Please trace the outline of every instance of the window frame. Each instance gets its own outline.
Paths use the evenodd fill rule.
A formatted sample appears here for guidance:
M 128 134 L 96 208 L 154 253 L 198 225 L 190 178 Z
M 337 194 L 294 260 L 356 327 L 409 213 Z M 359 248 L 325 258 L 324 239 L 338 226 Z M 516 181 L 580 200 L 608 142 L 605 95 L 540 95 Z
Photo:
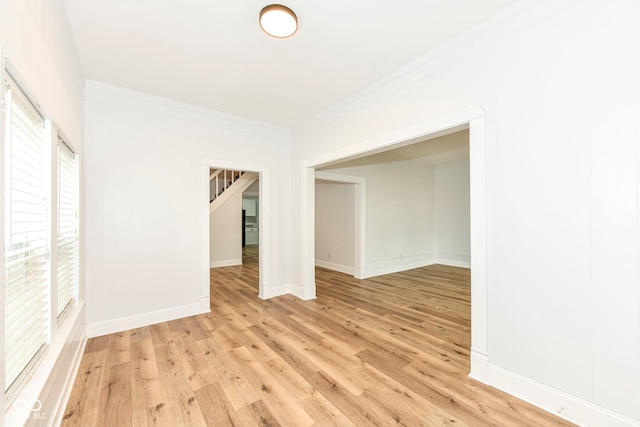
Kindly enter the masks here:
M 52 271 L 52 277 L 54 281 L 52 288 L 55 292 L 55 298 L 51 299 L 53 316 L 58 326 L 64 321 L 67 314 L 78 302 L 79 266 L 80 235 L 79 230 L 80 224 L 79 187 L 80 183 L 79 168 L 79 157 L 76 151 L 59 130 L 56 128 L 53 139 L 52 153 L 55 148 L 56 158 L 52 155 L 52 177 L 55 181 L 55 186 L 51 185 L 54 192 L 55 212 L 52 216 L 52 221 L 56 224 L 51 231 L 52 236 L 51 243 L 56 242 L 55 255 L 56 264 Z M 71 259 L 70 286 L 70 299 L 65 302 L 64 307 L 60 307 L 60 241 L 60 189 L 61 170 L 60 153 L 61 149 L 69 152 L 73 166 L 71 180 L 73 194 L 72 198 L 74 222 L 73 243 Z
M 2 80 L 3 91 L 2 95 L 4 123 L 3 134 L 4 242 L 5 246 L 3 263 L 4 269 L 5 316 L 4 341 L 5 350 L 4 389 L 7 399 L 15 396 L 27 381 L 48 350 L 52 335 L 50 322 L 51 274 L 50 206 L 51 192 L 49 175 L 50 165 L 50 147 L 47 141 L 51 131 L 50 124 L 16 78 L 7 71 Z M 7 243 L 13 245 L 14 230 L 20 247 L 22 241 L 23 249 L 14 250 L 17 262 L 11 270 L 6 269 L 11 262 L 7 259 Z M 7 275 L 9 271 L 16 271 L 19 278 L 15 284 L 22 288 L 13 292 L 17 299 L 9 301 Z M 11 327 L 16 338 L 9 347 L 7 332 Z M 12 368 L 7 362 L 15 355 L 18 366 Z M 16 316 L 25 320 L 8 324 L 8 318 Z M 23 246 L 35 241 L 40 242 L 28 249 Z M 34 167 L 31 163 L 34 159 L 43 163 Z M 12 301 L 15 308 L 11 311 L 7 310 Z M 19 218 L 16 222 L 12 222 L 14 213 Z M 14 204 L 25 208 L 15 210 Z M 39 229 L 33 230 L 33 224 L 38 224 Z M 41 302 L 33 301 L 36 295 Z M 12 218 L 7 218 L 7 213 L 11 214 Z M 9 176 L 12 182 L 5 181 Z
M 14 401 L 28 397 L 32 398 L 34 393 L 42 387 L 54 362 L 65 347 L 70 334 L 76 326 L 84 305 L 81 301 L 80 281 L 81 273 L 81 252 L 82 248 L 81 237 L 81 205 L 82 201 L 81 186 L 82 162 L 78 152 L 55 123 L 46 115 L 34 96 L 7 58 L 0 56 L 0 146 L 0 164 L 2 168 L 0 179 L 1 196 L 4 204 L 5 190 L 5 164 L 4 149 L 7 142 L 5 135 L 6 124 L 5 101 L 5 81 L 8 76 L 13 80 L 21 92 L 44 120 L 46 128 L 42 139 L 45 148 L 46 190 L 47 205 L 46 217 L 48 230 L 47 243 L 49 256 L 47 268 L 47 331 L 47 347 L 33 363 L 28 363 L 23 369 L 26 373 L 18 387 L 8 387 L 4 369 L 0 370 L 0 381 L 5 389 L 3 403 L 5 411 L 5 416 L 16 417 L 24 416 L 24 412 L 14 407 Z M 57 293 L 58 283 L 57 270 L 58 266 L 57 239 L 58 225 L 57 221 L 58 209 L 58 157 L 57 152 L 60 139 L 75 156 L 74 189 L 76 220 L 72 292 L 71 303 L 57 316 Z M 3 344 L 2 359 L 7 360 L 5 339 L 6 321 L 6 269 L 0 277 L 1 290 L 0 295 L 0 316 L 3 326 L 0 330 L 0 340 Z M 0 262 L 5 266 L 5 250 L 0 252 Z M 0 211 L 4 231 L 5 213 L 4 206 Z M 6 237 L 3 230 L 3 242 Z

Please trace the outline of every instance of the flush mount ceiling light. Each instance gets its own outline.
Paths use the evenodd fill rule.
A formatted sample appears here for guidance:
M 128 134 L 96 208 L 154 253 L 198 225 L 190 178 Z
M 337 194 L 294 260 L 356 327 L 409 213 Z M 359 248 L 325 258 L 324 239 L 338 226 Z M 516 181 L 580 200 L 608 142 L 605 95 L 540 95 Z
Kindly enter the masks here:
M 285 6 L 278 4 L 272 4 L 265 7 L 261 10 L 259 22 L 261 27 L 264 32 L 274 37 L 281 38 L 285 38 L 291 36 L 296 32 L 298 25 L 297 16 L 292 10 Z

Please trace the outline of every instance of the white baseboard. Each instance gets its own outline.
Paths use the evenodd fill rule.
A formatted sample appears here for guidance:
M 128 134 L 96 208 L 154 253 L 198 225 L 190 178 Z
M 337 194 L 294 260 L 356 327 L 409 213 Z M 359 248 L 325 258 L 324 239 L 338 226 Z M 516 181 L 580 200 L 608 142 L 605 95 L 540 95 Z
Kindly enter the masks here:
M 200 298 L 200 314 L 209 313 L 211 312 L 210 301 L 210 295 L 207 295 Z
M 233 266 L 242 265 L 242 259 L 236 259 L 234 260 L 213 261 L 210 262 L 210 268 L 218 268 L 222 267 Z
M 470 358 L 471 371 L 468 376 L 474 379 L 485 384 L 489 384 L 489 365 L 488 358 L 486 353 L 475 350 L 472 347 Z
M 471 268 L 471 259 L 470 255 L 459 254 L 455 253 L 437 252 L 436 257 L 437 263 L 450 266 L 467 268 Z
M 316 298 L 315 291 L 315 285 L 310 287 L 302 285 L 298 285 L 288 284 L 289 285 L 273 286 L 264 286 L 264 293 L 259 295 L 259 298 L 266 300 L 267 299 L 284 295 L 292 295 L 297 297 L 303 300 L 311 300 Z
M 191 316 L 196 315 L 201 313 L 201 302 L 198 303 L 140 314 L 106 321 L 90 323 L 86 325 L 87 336 L 90 338 L 137 328 L 168 321 Z
M 295 291 L 294 286 L 290 285 L 270 286 L 264 285 L 263 293 L 259 295 L 259 299 L 260 298 L 265 300 L 271 298 L 288 294 L 292 294 L 295 295 Z
M 436 264 L 440 264 L 457 267 L 470 268 L 470 261 L 460 260 L 462 259 L 438 258 L 436 259 L 416 259 L 405 262 L 401 259 L 393 260 L 392 264 L 383 267 L 371 268 L 371 266 L 363 268 L 357 278 L 362 279 L 388 274 L 390 274 Z M 316 265 L 323 266 L 317 262 L 316 260 Z M 334 268 L 326 267 L 332 269 Z
M 435 263 L 449 266 L 465 268 L 471 268 L 471 265 L 470 260 L 468 261 L 455 260 L 443 258 L 438 258 Z
M 366 268 L 362 270 L 361 278 L 364 279 L 377 276 L 394 273 L 427 266 L 432 265 L 437 263 L 435 259 L 430 259 L 426 260 L 420 260 L 407 263 L 399 263 L 380 268 L 372 269 Z
M 303 286 L 305 285 L 298 286 L 294 285 L 290 285 L 289 289 L 289 293 L 303 300 L 312 300 L 316 298 L 316 287 L 314 283 L 312 286 Z
M 489 379 L 488 384 L 560 417 L 576 424 L 586 426 L 629 427 L 640 425 L 640 420 L 635 420 L 613 412 L 599 406 L 510 371 L 489 363 Z
M 354 275 L 355 270 L 354 267 L 332 263 L 324 260 L 320 260 L 316 259 L 315 264 L 316 266 L 343 273 L 350 275 Z

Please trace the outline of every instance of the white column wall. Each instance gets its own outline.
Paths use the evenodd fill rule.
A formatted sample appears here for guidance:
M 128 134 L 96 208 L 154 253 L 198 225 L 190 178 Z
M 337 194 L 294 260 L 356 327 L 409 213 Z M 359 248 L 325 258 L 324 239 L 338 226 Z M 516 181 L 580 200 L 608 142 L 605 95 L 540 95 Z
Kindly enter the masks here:
M 242 264 L 242 192 L 239 191 L 234 194 L 209 216 L 210 226 L 210 235 L 209 239 L 210 249 L 210 268 Z
M 355 184 L 349 183 L 323 182 L 316 181 L 315 192 L 315 255 L 316 265 L 351 275 L 355 275 L 355 229 L 356 225 L 355 212 Z
M 464 267 L 470 267 L 470 190 L 469 161 L 440 165 L 436 165 L 435 170 L 435 213 L 436 257 L 439 263 Z
M 487 292 L 489 382 L 570 419 L 590 424 L 627 425 L 640 420 L 640 299 L 638 233 L 640 101 L 640 3 L 634 0 L 574 1 L 525 1 L 471 32 L 451 42 L 334 109 L 296 129 L 293 140 L 293 170 L 321 161 L 381 147 L 417 134 L 422 125 L 477 104 L 486 112 Z M 294 188 L 293 207 L 297 205 L 304 189 Z M 294 217 L 293 224 L 303 230 L 302 221 Z
M 200 312 L 201 282 L 201 234 L 207 232 L 201 229 L 201 162 L 206 159 L 260 165 L 270 176 L 270 192 L 271 223 L 265 225 L 270 232 L 270 247 L 261 246 L 261 250 L 270 252 L 269 274 L 272 283 L 264 283 L 266 295 L 274 288 L 286 290 L 290 283 L 289 242 L 289 162 L 290 140 L 289 131 L 94 82 L 88 82 L 86 90 L 86 235 L 87 320 L 90 335 L 103 333 L 193 314 Z

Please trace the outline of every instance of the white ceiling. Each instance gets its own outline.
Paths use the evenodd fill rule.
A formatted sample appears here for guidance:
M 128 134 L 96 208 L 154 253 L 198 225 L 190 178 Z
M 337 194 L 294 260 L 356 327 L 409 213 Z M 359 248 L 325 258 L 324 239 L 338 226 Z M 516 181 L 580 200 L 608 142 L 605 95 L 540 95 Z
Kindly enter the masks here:
M 263 34 L 258 25 L 258 12 L 270 2 L 266 0 L 64 0 L 83 66 L 85 78 L 172 99 L 279 126 L 292 127 L 346 98 L 512 4 L 517 0 L 288 0 L 284 3 L 295 11 L 299 20 L 299 30 L 292 38 L 276 39 Z

